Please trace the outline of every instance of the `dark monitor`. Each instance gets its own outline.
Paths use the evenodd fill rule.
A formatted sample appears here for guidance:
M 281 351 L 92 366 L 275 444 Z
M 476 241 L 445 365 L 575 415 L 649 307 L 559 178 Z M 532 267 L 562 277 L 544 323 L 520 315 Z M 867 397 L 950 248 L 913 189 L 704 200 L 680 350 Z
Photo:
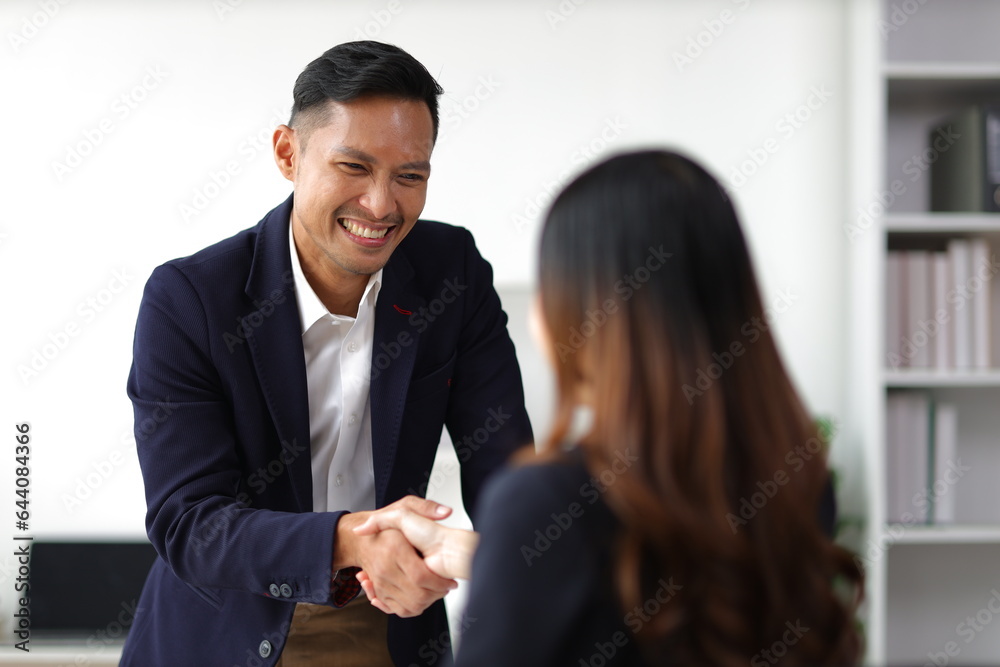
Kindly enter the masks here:
M 149 542 L 58 542 L 34 541 L 31 548 L 30 561 L 30 603 L 32 640 L 110 643 L 123 641 L 134 618 L 139 596 L 150 568 L 157 555 Z

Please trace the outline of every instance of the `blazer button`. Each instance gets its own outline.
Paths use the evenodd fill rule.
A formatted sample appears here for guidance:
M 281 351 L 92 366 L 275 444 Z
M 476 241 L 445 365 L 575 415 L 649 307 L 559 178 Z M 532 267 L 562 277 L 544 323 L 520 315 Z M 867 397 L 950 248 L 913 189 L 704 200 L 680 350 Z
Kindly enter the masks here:
M 280 597 L 281 593 L 279 586 L 275 583 L 271 583 L 269 587 L 269 592 L 272 597 Z
M 290 598 L 293 592 L 291 586 L 286 583 L 281 585 L 279 591 L 280 589 L 280 595 L 285 598 Z
M 265 658 L 269 657 L 272 651 L 272 646 L 268 640 L 263 640 L 259 646 L 259 653 L 260 657 Z

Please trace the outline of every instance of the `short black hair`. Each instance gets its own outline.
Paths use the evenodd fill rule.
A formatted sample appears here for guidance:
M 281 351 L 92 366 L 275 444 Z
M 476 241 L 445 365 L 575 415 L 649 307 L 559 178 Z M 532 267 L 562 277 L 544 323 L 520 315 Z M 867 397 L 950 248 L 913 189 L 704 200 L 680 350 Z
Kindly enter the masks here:
M 293 89 L 293 104 L 289 126 L 304 129 L 307 135 L 316 125 L 306 112 L 322 112 L 318 119 L 325 119 L 325 107 L 329 101 L 346 102 L 366 96 L 384 96 L 423 101 L 430 111 L 433 124 L 433 138 L 436 143 L 439 123 L 438 112 L 438 97 L 444 91 L 423 65 L 408 53 L 396 46 L 375 41 L 366 40 L 343 43 L 335 46 L 307 65 L 297 79 Z

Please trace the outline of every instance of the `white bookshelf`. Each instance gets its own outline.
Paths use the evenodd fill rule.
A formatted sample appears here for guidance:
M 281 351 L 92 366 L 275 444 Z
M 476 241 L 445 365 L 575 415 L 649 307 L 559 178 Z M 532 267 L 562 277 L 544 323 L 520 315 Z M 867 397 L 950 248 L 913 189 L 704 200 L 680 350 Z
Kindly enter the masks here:
M 893 548 L 909 545 L 1000 545 L 1000 525 L 910 525 L 892 524 L 887 528 L 897 528 L 899 537 L 893 537 Z
M 968 639 L 957 631 L 968 616 L 976 617 L 1000 588 L 1000 356 L 993 347 L 992 368 L 979 370 L 887 369 L 884 346 L 886 254 L 890 248 L 939 249 L 951 238 L 986 237 L 993 252 L 1000 252 L 1000 214 L 929 212 L 930 171 L 904 172 L 906 162 L 925 148 L 931 128 L 952 113 L 975 103 L 1000 103 L 1000 1 L 986 0 L 914 3 L 904 23 L 886 35 L 880 34 L 880 21 L 888 21 L 896 0 L 851 0 L 849 15 L 852 47 L 851 74 L 852 94 L 848 225 L 858 222 L 858 215 L 897 180 L 904 186 L 884 212 L 871 216 L 873 225 L 850 242 L 852 312 L 851 341 L 856 351 L 851 370 L 851 406 L 865 450 L 869 476 L 868 521 L 865 544 L 858 550 L 866 563 L 868 664 L 926 664 L 953 641 L 959 652 L 948 657 L 948 665 L 996 663 L 1000 650 L 1000 614 Z M 954 485 L 956 523 L 947 525 L 887 524 L 886 395 L 891 390 L 924 391 L 934 399 L 956 404 L 958 411 L 958 454 L 968 469 Z M 992 281 L 993 309 L 997 309 L 1000 279 Z
M 988 62 L 951 62 L 931 61 L 927 62 L 919 61 L 910 62 L 900 61 L 883 63 L 883 74 L 893 82 L 907 80 L 932 84 L 936 83 L 947 84 L 959 81 L 989 81 L 1000 78 L 1000 64 Z
M 885 216 L 885 228 L 888 233 L 939 233 L 946 229 L 949 234 L 965 234 L 969 235 L 980 234 L 1000 234 L 1000 214 L 966 213 L 891 213 Z
M 995 369 L 981 370 L 964 370 L 902 369 L 897 371 L 889 370 L 884 370 L 883 383 L 887 389 L 920 388 L 926 389 L 943 388 L 985 388 L 1000 389 L 1000 370 Z

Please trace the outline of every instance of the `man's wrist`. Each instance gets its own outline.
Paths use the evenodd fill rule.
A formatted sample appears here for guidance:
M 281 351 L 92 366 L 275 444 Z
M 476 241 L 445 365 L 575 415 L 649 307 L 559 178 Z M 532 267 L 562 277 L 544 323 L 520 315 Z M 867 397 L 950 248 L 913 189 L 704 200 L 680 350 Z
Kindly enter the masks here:
M 353 528 L 361 523 L 357 516 L 345 511 L 341 516 L 336 525 L 331 566 L 334 573 L 349 567 L 357 567 L 361 565 L 357 561 L 356 547 L 358 536 L 353 532 Z

